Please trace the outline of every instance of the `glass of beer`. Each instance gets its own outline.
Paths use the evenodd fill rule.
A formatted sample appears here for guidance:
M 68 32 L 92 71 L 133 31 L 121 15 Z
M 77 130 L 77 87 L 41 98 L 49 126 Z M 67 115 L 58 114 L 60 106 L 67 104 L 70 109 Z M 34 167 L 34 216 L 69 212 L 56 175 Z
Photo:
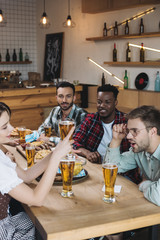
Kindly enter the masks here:
M 35 150 L 35 146 L 32 144 L 27 144 L 25 149 L 26 151 L 27 165 L 28 168 L 34 165 Z
M 73 126 L 75 126 L 75 121 L 71 119 L 67 119 L 63 120 L 59 120 L 59 128 L 61 140 L 63 140 L 67 135 Z M 73 135 L 70 137 L 70 141 L 72 139 Z
M 50 124 L 45 124 L 44 127 L 45 132 L 45 136 L 50 137 L 51 137 L 52 129 Z
M 115 198 L 114 189 L 116 178 L 118 170 L 118 166 L 114 163 L 110 163 L 106 162 L 107 163 L 103 163 L 102 166 L 103 173 L 105 185 L 105 193 L 103 199 L 104 202 L 111 203 L 115 202 Z
M 64 197 L 69 197 L 69 198 L 73 196 L 74 195 L 72 189 L 72 181 L 74 169 L 75 163 L 75 158 L 69 157 L 71 158 L 67 157 L 63 159 L 60 162 L 60 166 L 62 178 L 63 184 L 63 189 L 61 193 L 61 196 Z
M 18 127 L 19 138 L 20 138 L 19 142 L 21 143 L 25 143 L 26 129 L 26 127 L 22 126 L 20 127 Z

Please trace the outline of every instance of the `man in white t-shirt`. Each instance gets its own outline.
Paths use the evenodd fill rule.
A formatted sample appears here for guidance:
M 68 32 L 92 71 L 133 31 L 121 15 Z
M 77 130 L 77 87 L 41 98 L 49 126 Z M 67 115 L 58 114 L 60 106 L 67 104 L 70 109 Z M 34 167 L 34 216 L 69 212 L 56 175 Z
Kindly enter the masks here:
M 76 131 L 73 137 L 74 141 L 74 148 L 81 150 L 81 155 L 85 157 L 90 161 L 94 163 L 101 163 L 103 157 L 106 151 L 106 147 L 110 142 L 112 138 L 112 126 L 115 124 L 126 123 L 125 115 L 121 112 L 116 109 L 116 106 L 118 102 L 117 97 L 118 93 L 119 93 L 118 89 L 114 86 L 107 83 L 106 85 L 98 87 L 97 92 L 97 112 L 95 113 L 87 114 L 84 120 Z M 121 152 L 127 151 L 129 148 L 129 143 L 127 139 L 124 139 L 121 144 Z

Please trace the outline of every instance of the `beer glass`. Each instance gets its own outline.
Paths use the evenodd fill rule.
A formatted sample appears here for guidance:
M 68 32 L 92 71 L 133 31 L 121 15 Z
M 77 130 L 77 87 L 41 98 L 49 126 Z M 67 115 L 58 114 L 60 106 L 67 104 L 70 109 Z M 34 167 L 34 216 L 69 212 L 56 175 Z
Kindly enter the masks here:
M 70 119 L 66 119 L 64 120 L 59 120 L 59 128 L 61 140 L 63 140 L 67 135 L 73 126 L 75 126 L 75 124 L 74 120 Z M 72 139 L 73 135 L 70 137 L 70 141 Z
M 26 151 L 27 165 L 28 168 L 34 165 L 35 150 L 35 146 L 31 144 L 27 144 L 25 149 Z
M 117 174 L 118 170 L 118 166 L 114 163 L 110 163 L 106 162 L 102 164 L 103 176 L 104 176 L 105 188 L 105 193 L 103 199 L 104 202 L 111 203 L 115 202 L 114 188 Z
M 71 158 L 67 157 L 63 159 L 60 162 L 60 166 L 62 178 L 63 184 L 63 189 L 61 193 L 61 196 L 64 197 L 72 197 L 74 195 L 72 189 L 72 181 L 74 169 L 75 163 L 75 158 L 69 157 Z
M 50 124 L 45 124 L 44 127 L 45 132 L 45 136 L 50 137 L 51 137 L 52 129 Z
M 20 140 L 18 141 L 21 143 L 25 143 L 26 127 L 22 126 L 20 127 L 18 127 L 18 131 Z

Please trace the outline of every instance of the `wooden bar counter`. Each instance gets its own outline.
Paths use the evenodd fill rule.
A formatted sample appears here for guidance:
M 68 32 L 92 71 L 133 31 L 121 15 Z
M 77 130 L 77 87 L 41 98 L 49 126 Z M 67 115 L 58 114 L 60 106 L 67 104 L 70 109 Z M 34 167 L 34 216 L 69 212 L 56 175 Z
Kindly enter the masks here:
M 4 89 L 0 90 L 0 101 L 4 102 L 11 108 L 12 112 L 11 124 L 14 126 L 24 125 L 28 128 L 33 129 L 37 129 L 43 121 L 44 119 L 44 112 L 45 108 L 57 106 L 56 95 L 56 87 L 54 86 L 52 87 L 41 88 L 25 89 L 27 88 Z M 82 86 L 78 85 L 80 86 L 75 86 L 76 92 L 76 104 L 80 105 L 81 101 L 81 97 L 80 93 L 82 90 Z

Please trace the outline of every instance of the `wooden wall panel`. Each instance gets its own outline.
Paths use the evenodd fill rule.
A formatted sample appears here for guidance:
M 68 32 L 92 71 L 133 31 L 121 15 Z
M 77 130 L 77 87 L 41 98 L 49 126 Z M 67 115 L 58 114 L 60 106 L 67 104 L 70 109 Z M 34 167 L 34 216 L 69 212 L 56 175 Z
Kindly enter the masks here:
M 33 109 L 17 110 L 13 110 L 12 113 L 11 119 L 11 123 L 14 127 L 19 126 L 25 126 L 30 129 L 35 130 L 40 126 L 43 121 L 43 109 L 41 108 L 35 108 Z
M 139 106 L 145 105 L 149 105 L 154 106 L 159 109 L 160 109 L 160 93 L 158 92 L 150 92 L 152 91 L 148 92 L 146 91 L 142 92 L 144 91 L 139 91 Z

